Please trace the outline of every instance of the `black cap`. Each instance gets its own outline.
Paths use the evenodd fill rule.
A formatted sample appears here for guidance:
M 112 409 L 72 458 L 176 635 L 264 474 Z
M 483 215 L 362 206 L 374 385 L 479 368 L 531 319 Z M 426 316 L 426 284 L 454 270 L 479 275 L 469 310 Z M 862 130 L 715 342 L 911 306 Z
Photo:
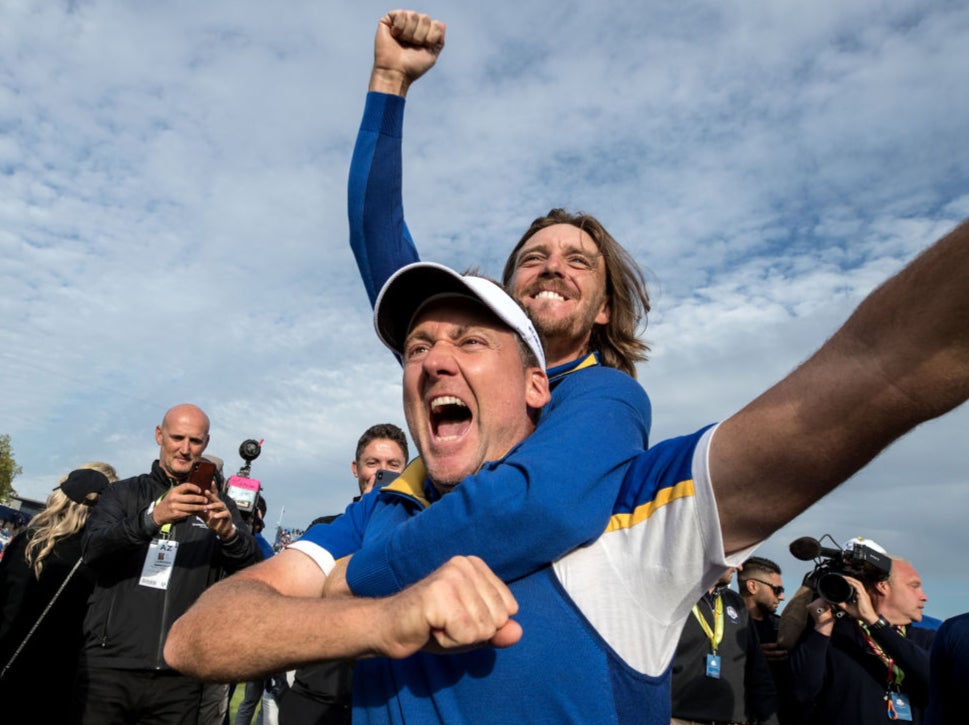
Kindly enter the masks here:
M 108 478 L 102 473 L 93 469 L 78 469 L 71 472 L 66 479 L 59 487 L 69 499 L 75 502 L 86 505 L 93 505 L 94 502 L 87 499 L 87 495 L 91 493 L 101 493 L 109 484 Z

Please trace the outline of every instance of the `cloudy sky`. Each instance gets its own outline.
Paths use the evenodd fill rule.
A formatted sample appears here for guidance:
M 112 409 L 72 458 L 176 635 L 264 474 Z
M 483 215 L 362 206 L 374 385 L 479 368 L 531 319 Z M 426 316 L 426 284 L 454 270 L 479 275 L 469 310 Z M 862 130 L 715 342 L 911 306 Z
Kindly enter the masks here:
M 108 460 L 125 476 L 145 472 L 157 452 L 152 431 L 168 406 L 190 400 L 206 408 L 213 421 L 211 450 L 235 470 L 243 438 L 266 439 L 252 475 L 263 480 L 272 522 L 299 528 L 318 514 L 339 512 L 355 490 L 348 468 L 357 436 L 372 422 L 402 422 L 398 366 L 373 335 L 368 304 L 347 244 L 345 181 L 369 75 L 375 22 L 390 6 L 373 2 L 4 2 L 0 6 L 0 313 L 2 317 L 0 433 L 9 433 L 23 473 L 14 486 L 25 496 L 44 498 L 60 476 L 86 460 Z M 847 0 L 818 2 L 495 2 L 456 4 L 434 0 L 419 8 L 447 22 L 447 46 L 438 64 L 409 94 L 405 134 L 405 201 L 408 221 L 425 258 L 464 268 L 470 261 L 497 275 L 507 251 L 532 219 L 555 205 L 595 213 L 646 269 L 654 303 L 647 333 L 654 353 L 639 375 L 654 404 L 654 442 L 727 416 L 799 363 L 831 334 L 869 290 L 969 214 L 969 95 L 965 93 L 969 7 L 959 2 Z M 969 580 L 965 554 L 969 488 L 965 456 L 968 408 L 924 426 L 770 540 L 760 552 L 780 561 L 792 590 L 807 567 L 788 556 L 786 543 L 800 535 L 867 536 L 912 559 L 926 578 L 930 613 L 941 618 L 965 609 Z

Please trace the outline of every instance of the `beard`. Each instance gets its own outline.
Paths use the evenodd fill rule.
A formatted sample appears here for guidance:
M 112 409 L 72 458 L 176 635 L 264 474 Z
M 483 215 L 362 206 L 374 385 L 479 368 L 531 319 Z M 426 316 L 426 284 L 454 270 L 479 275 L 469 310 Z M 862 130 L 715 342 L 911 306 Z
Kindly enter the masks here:
M 601 294 L 577 311 L 570 317 L 553 316 L 548 318 L 543 315 L 540 307 L 533 311 L 529 309 L 528 314 L 536 330 L 543 339 L 549 340 L 587 336 L 588 338 L 596 324 L 595 320 L 603 306 L 606 297 Z

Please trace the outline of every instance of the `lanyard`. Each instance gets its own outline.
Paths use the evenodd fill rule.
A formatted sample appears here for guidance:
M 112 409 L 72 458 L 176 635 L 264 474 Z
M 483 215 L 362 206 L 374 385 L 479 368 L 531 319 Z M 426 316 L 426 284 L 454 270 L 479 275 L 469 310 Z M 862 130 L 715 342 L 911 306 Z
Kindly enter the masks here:
M 161 526 L 160 532 L 165 538 L 169 537 L 171 532 L 172 526 L 171 521 Z M 157 506 L 164 498 L 171 489 L 171 486 L 168 491 L 165 492 L 161 495 L 156 500 L 154 505 Z
M 895 662 L 870 635 L 867 625 L 863 622 L 859 620 L 859 624 L 866 642 L 872 651 L 886 666 L 888 671 L 887 679 L 889 691 L 893 684 L 900 686 L 904 678 L 904 672 Z M 899 632 L 904 637 L 907 635 L 903 626 Z
M 700 611 L 698 605 L 693 605 L 692 612 L 711 644 L 712 653 L 716 655 L 719 645 L 723 640 L 724 627 L 723 604 L 721 595 L 718 592 L 715 596 L 713 609 L 714 617 L 714 628 L 712 631 L 710 626 Z

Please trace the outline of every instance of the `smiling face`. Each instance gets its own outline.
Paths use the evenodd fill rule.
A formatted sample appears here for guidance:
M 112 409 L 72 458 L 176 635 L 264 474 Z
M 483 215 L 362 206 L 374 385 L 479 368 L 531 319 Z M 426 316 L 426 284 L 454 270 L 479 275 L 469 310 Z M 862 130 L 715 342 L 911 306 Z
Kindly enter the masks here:
M 539 409 L 549 401 L 548 382 L 544 369 L 524 366 L 515 334 L 479 303 L 467 298 L 452 297 L 430 303 L 417 314 L 408 333 L 403 352 L 403 393 L 405 414 L 412 439 L 416 442 L 431 480 L 441 493 L 445 493 L 467 476 L 477 472 L 486 461 L 499 459 L 513 446 L 532 432 L 535 425 L 528 409 Z
M 209 441 L 209 420 L 205 413 L 195 405 L 178 405 L 167 412 L 161 425 L 156 427 L 155 438 L 160 447 L 159 458 L 160 465 L 171 478 L 182 480 L 187 476 L 204 451 Z
M 533 323 L 546 342 L 549 367 L 577 358 L 588 352 L 590 336 L 594 325 L 604 325 L 609 321 L 610 311 L 606 291 L 606 268 L 600 252 L 590 234 L 570 224 L 555 224 L 538 231 L 522 244 L 515 257 L 514 270 L 509 281 L 512 294 L 526 309 Z

